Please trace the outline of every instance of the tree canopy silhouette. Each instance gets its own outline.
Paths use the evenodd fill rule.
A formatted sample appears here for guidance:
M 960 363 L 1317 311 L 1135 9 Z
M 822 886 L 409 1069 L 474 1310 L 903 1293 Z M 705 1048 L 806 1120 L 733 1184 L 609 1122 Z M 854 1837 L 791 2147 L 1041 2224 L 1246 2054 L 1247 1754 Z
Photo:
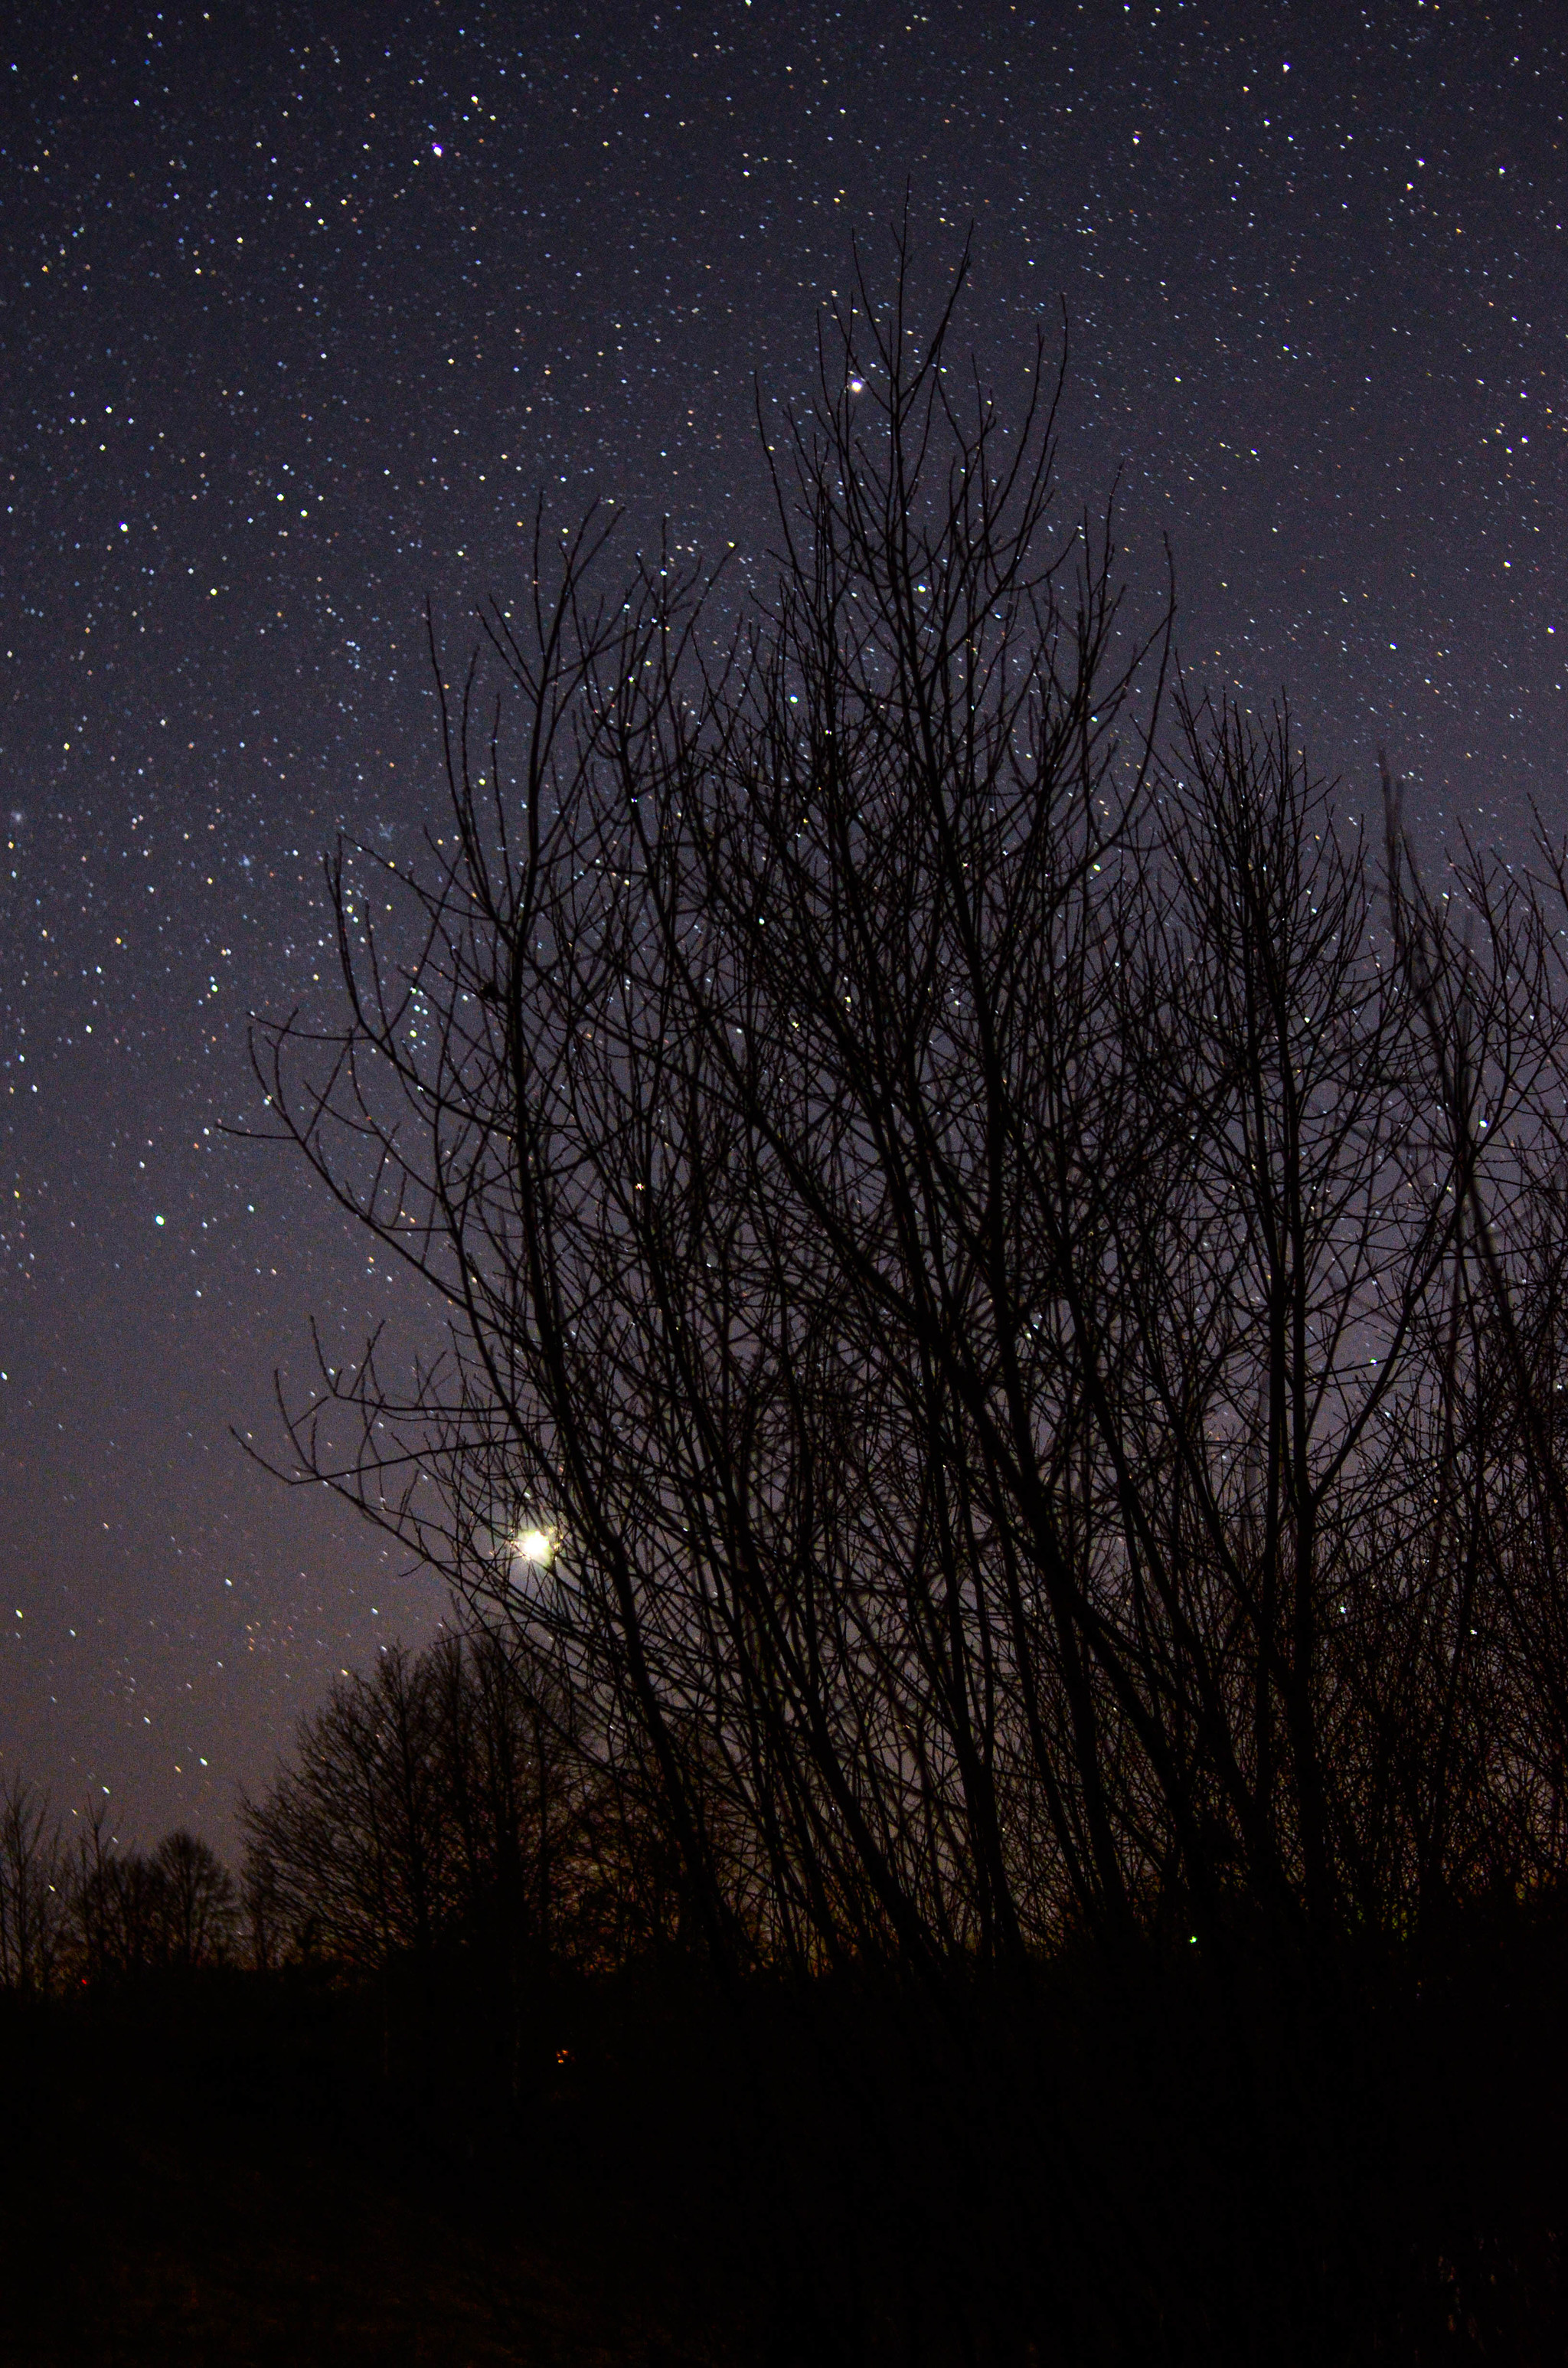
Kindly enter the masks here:
M 725 1968 L 893 1961 L 937 1987 L 976 1961 L 1024 1970 L 1067 1930 L 1219 1932 L 1238 1901 L 1304 1933 L 1409 1930 L 1472 1894 L 1558 1872 L 1568 1656 L 1561 1583 L 1562 870 L 1543 844 L 1538 877 L 1465 853 L 1440 897 L 1421 889 L 1396 817 L 1374 835 L 1310 770 L 1286 708 L 1256 721 L 1173 675 L 1169 608 L 1141 632 L 1118 585 L 1111 525 L 1062 515 L 1054 473 L 1057 377 L 1038 343 L 1013 416 L 955 350 L 953 292 L 927 331 L 896 286 L 825 313 L 811 406 L 764 424 L 778 549 L 744 592 L 663 554 L 615 580 L 607 514 L 557 538 L 537 519 L 528 577 L 457 681 L 437 657 L 449 808 L 414 875 L 354 848 L 331 864 L 347 1012 L 336 1034 L 286 1019 L 256 1042 L 273 1117 L 376 1240 L 429 1278 L 451 1315 L 448 1353 L 405 1379 L 380 1339 L 287 1411 L 299 1473 L 345 1490 L 551 1668 L 579 1751 L 646 1789 L 681 1871 L 685 1926 Z

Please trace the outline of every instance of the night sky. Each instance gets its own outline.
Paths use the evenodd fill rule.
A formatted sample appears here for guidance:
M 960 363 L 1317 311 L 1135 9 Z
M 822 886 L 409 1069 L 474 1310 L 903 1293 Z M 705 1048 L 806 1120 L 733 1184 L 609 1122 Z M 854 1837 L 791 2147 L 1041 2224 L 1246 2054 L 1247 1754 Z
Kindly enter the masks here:
M 800 6 L 800 0 L 703 0 L 699 6 L 15 9 L 0 139 L 1 792 L 8 852 L 0 881 L 0 1777 L 20 1768 L 67 1810 L 108 1787 L 118 1831 L 146 1839 L 184 1820 L 229 1848 L 237 1784 L 256 1784 L 335 1673 L 435 1632 L 443 1594 L 317 1490 L 290 1492 L 245 1460 L 232 1428 L 280 1453 L 273 1369 L 307 1370 L 310 1318 L 347 1355 L 381 1317 L 412 1346 L 432 1321 L 284 1156 L 223 1132 L 264 1118 L 245 1056 L 247 1014 L 310 1004 L 329 976 L 320 860 L 340 829 L 402 860 L 440 797 L 421 612 L 427 595 L 459 657 L 476 598 L 515 586 L 535 491 L 564 519 L 601 495 L 627 510 L 625 553 L 658 533 L 746 565 L 768 540 L 753 398 L 805 389 L 820 300 L 847 285 L 852 236 L 881 275 L 907 186 L 918 272 L 938 292 L 972 222 L 976 274 L 963 327 L 1002 393 L 1021 386 L 1033 321 L 1073 323 L 1062 467 L 1068 504 L 1100 504 L 1119 471 L 1126 571 L 1140 599 L 1157 594 L 1169 538 L 1187 672 L 1259 706 L 1288 686 L 1313 757 L 1369 806 L 1380 743 L 1406 775 L 1429 848 L 1459 821 L 1513 853 L 1531 804 L 1567 828 L 1563 51 L 1554 14 L 1447 6 Z

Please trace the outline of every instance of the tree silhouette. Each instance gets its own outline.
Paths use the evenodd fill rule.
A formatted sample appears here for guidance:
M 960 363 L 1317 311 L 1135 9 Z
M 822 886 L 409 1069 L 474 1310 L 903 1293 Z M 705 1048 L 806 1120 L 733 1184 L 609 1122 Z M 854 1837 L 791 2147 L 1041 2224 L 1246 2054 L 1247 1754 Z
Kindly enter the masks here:
M 183 1828 L 168 1833 L 151 1854 L 136 1849 L 120 1850 L 107 1833 L 107 1813 L 102 1803 L 90 1805 L 73 1863 L 62 1855 L 61 1864 L 62 1907 L 71 1933 L 67 1953 L 76 1975 L 89 1987 L 170 1968 L 187 1971 L 223 1963 L 233 1955 L 238 1936 L 238 1906 L 233 1878 L 208 1844 Z
M 574 1748 L 568 1709 L 553 1690 L 551 1674 L 506 1640 L 482 1632 L 471 1638 L 448 1638 L 420 1656 L 391 1648 L 368 1678 L 339 1679 L 323 1709 L 301 1721 L 292 1755 L 263 1798 L 241 1803 L 255 1958 L 263 1965 L 318 1956 L 366 1971 L 454 1944 L 480 1947 L 501 1980 L 557 1962 L 585 1965 L 617 1963 L 656 1938 L 665 1921 L 633 1798 L 604 1784 L 590 1757 Z
M 0 1987 L 27 1991 L 46 1989 L 51 1985 L 61 1952 L 67 1910 L 66 1862 L 57 1822 L 51 1819 L 49 1800 L 14 1773 L 0 1790 Z
M 401 1392 L 373 1349 L 291 1417 L 301 1470 L 341 1486 L 557 1662 L 602 1755 L 650 1770 L 699 1923 L 722 1960 L 892 1952 L 934 1975 L 954 1952 L 1022 1962 L 1068 1924 L 1214 1917 L 1236 1891 L 1323 1930 L 1420 1913 L 1426 1895 L 1554 1859 L 1555 1801 L 1520 1736 L 1561 1734 L 1538 1551 L 1504 1510 L 1496 1425 L 1497 1300 L 1481 1254 L 1536 1299 L 1562 1053 L 1552 939 L 1538 895 L 1471 868 L 1487 942 L 1460 950 L 1451 925 L 1380 927 L 1366 834 L 1306 772 L 1287 712 L 1261 725 L 1184 692 L 1157 740 L 1165 643 L 1129 632 L 1108 533 L 1051 526 L 1052 404 L 1039 354 L 1016 429 L 951 359 L 951 305 L 920 340 L 895 298 L 830 317 L 813 410 L 773 437 L 781 558 L 772 589 L 715 643 L 711 598 L 667 555 L 612 598 L 592 592 L 607 529 L 536 545 L 527 602 L 487 614 L 488 650 L 519 711 L 513 775 L 476 667 L 445 702 L 451 814 L 426 884 L 386 875 L 419 935 L 409 960 L 386 950 L 346 853 L 333 869 L 351 1020 L 329 1053 L 290 1023 L 262 1040 L 272 1109 L 365 1225 L 433 1280 L 455 1311 L 449 1357 Z M 1431 1013 L 1467 1031 L 1463 1084 L 1435 1076 Z
M 923 2003 L 900 2077 L 927 2105 L 912 2124 L 866 2069 L 862 2128 L 879 2128 L 922 2273 L 968 2247 L 971 2292 L 1016 2223 L 1000 2172 L 1071 2151 L 1029 1998 L 1083 1934 L 1126 1984 L 1151 1946 L 1240 1967 L 1266 1933 L 1283 2022 L 1271 2045 L 1297 2139 L 1276 2239 L 1312 2281 L 1344 2236 L 1328 2124 L 1280 2066 L 1338 2022 L 1319 1975 L 1351 1949 L 1440 1932 L 1467 1902 L 1530 1896 L 1560 1875 L 1568 1632 L 1562 1611 L 1563 865 L 1543 840 L 1532 871 L 1461 849 L 1442 896 L 1423 891 L 1396 811 L 1381 840 L 1309 769 L 1288 708 L 1257 719 L 1172 677 L 1169 608 L 1141 632 L 1117 586 L 1111 526 L 1058 517 L 1052 379 L 1038 345 L 1013 420 L 954 349 L 960 274 L 928 333 L 914 319 L 903 262 L 892 291 L 825 314 L 813 404 L 763 425 L 778 517 L 773 571 L 746 597 L 663 553 L 612 582 L 605 514 L 557 539 L 536 520 L 529 577 L 456 683 L 435 653 L 449 806 L 417 873 L 347 848 L 332 862 L 347 1016 L 335 1035 L 286 1019 L 255 1046 L 274 1120 L 362 1226 L 428 1280 L 450 1311 L 446 1355 L 400 1379 L 380 1338 L 285 1412 L 300 1478 L 328 1483 L 415 1549 L 552 1683 L 551 1722 L 677 1872 L 676 1927 L 734 1987 L 757 1970 L 890 1982 Z M 1252 2066 L 1237 2076 L 1247 2145 L 1272 2163 Z M 1166 2078 L 1150 2008 L 1138 2078 Z M 977 2001 L 1008 1998 L 1004 2046 Z M 876 2056 L 842 2044 L 846 2089 Z
M 237 1929 L 234 1881 L 209 1846 L 185 1829 L 176 1829 L 163 1839 L 152 1861 L 160 1890 L 161 1949 L 168 1963 L 187 1969 L 221 1961 L 230 1955 Z

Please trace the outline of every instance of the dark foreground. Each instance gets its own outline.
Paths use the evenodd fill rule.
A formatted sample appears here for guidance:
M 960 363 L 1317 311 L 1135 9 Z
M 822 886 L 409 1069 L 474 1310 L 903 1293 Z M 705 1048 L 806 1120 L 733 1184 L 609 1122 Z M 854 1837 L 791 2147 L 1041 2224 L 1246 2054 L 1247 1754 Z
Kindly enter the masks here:
M 521 1986 L 514 2012 L 497 2016 L 494 1984 L 460 1962 L 355 1990 L 311 1975 L 167 1976 L 65 2001 L 0 1998 L 0 2358 L 51 2368 L 200 2363 L 693 2363 L 861 2368 L 1127 2368 L 1558 2363 L 1568 2354 L 1562 2249 L 1568 2221 L 1568 1920 L 1510 1909 L 1456 1927 L 1437 1952 L 1378 1952 L 1318 1967 L 1239 1935 L 1223 1969 L 1174 1945 L 1115 1972 L 1090 1957 L 1044 1971 L 1024 1998 L 970 1988 L 947 2011 L 865 1987 L 721 2005 L 690 1971 Z
M 534 2078 L 516 2116 L 480 2102 L 473 2144 L 437 2097 L 382 2081 L 376 2060 L 380 2001 L 237 1976 L 148 1985 L 135 1994 L 33 2009 L 0 1998 L 0 2359 L 51 2368 L 236 2363 L 236 2368 L 414 2363 L 716 2363 L 736 2357 L 721 2284 L 650 2215 L 634 2164 L 618 2158 L 616 2134 L 577 2093 L 574 2063 Z M 501 2123 L 514 2123 L 516 2147 L 496 2147 Z

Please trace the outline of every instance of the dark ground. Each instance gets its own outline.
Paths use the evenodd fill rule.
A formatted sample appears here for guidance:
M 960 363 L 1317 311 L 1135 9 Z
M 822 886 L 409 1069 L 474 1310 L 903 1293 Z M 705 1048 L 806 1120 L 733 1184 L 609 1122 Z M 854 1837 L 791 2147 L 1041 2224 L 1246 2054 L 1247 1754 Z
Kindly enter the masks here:
M 689 1973 L 537 1983 L 508 2019 L 476 1959 L 353 1990 L 312 1974 L 161 1975 L 62 2001 L 0 1998 L 0 2362 L 39 2368 L 245 2368 L 519 2362 L 572 2368 L 869 2368 L 910 2361 L 1085 2368 L 1555 2368 L 1568 2354 L 1568 1900 L 1471 1917 L 1424 1954 L 1379 1943 L 1316 1965 L 1243 1930 L 1213 1971 L 1184 1949 L 1121 1965 L 1069 1954 L 1017 1998 L 974 1992 L 957 2044 L 898 1989 L 824 1987 L 802 2005 L 758 1990 L 727 2043 L 711 1992 Z
M 41 2008 L 0 2001 L 0 2360 L 44 2368 L 179 2368 L 438 2363 L 540 2362 L 561 2368 L 722 2362 L 739 2356 L 716 2326 L 725 2307 L 674 2194 L 651 2204 L 648 2150 L 637 2114 L 618 2133 L 533 2033 L 523 2098 L 515 2114 L 479 2106 L 480 2143 L 464 2142 L 460 2098 L 397 2097 L 373 2075 L 377 2001 L 222 1977 Z

